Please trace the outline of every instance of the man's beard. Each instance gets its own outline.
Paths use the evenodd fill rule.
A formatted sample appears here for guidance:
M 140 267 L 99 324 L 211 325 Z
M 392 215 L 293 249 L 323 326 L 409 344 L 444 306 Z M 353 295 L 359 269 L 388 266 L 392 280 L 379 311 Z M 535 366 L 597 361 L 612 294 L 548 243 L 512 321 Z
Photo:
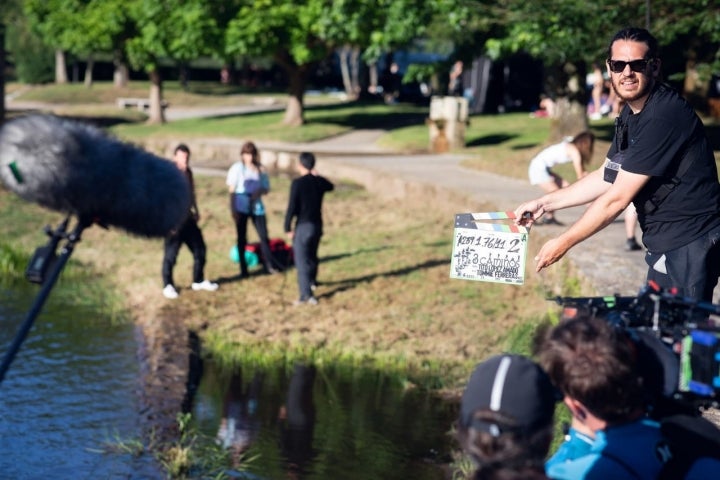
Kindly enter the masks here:
M 648 77 L 648 80 L 641 89 L 632 94 L 622 93 L 615 82 L 611 82 L 613 89 L 618 97 L 622 100 L 626 102 L 631 102 L 649 94 L 654 84 L 654 81 Z

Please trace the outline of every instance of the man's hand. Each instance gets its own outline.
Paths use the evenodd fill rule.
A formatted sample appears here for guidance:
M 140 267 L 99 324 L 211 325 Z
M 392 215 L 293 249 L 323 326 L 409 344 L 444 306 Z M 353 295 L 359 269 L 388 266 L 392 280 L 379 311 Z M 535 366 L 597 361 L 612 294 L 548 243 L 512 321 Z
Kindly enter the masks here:
M 544 208 L 538 200 L 531 200 L 533 201 L 526 202 L 517 207 L 514 212 L 516 217 L 514 223 L 521 226 L 530 227 L 546 212 Z
M 566 254 L 570 247 L 566 242 L 562 241 L 560 237 L 549 240 L 549 241 L 545 243 L 535 258 L 536 264 L 536 272 L 539 272 L 543 269 L 555 263 L 559 260 Z

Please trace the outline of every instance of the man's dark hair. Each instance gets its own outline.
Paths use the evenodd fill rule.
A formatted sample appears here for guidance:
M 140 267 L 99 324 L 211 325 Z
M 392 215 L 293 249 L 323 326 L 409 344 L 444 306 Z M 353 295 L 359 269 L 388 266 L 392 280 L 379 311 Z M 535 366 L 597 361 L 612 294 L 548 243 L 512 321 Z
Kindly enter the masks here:
M 313 169 L 315 165 L 315 157 L 312 153 L 308 152 L 302 152 L 299 156 L 299 161 L 302 166 L 309 170 Z
M 549 330 L 540 346 L 539 355 L 539 362 L 548 374 L 555 385 L 563 394 L 580 402 L 597 417 L 609 423 L 621 422 L 632 419 L 637 410 L 645 408 L 645 399 L 643 382 L 639 373 L 637 351 L 632 341 L 621 329 L 614 327 L 604 319 L 579 317 L 563 322 Z
M 615 42 L 621 40 L 644 43 L 649 47 L 645 57 L 647 59 L 654 59 L 658 58 L 658 43 L 655 37 L 646 29 L 634 27 L 628 27 L 617 32 L 609 44 L 607 51 L 607 58 L 612 59 L 612 47 Z
M 182 143 L 178 145 L 177 145 L 174 151 L 174 153 L 178 153 L 176 152 L 180 151 L 184 152 L 189 155 L 190 154 L 190 150 L 188 146 L 186 144 Z

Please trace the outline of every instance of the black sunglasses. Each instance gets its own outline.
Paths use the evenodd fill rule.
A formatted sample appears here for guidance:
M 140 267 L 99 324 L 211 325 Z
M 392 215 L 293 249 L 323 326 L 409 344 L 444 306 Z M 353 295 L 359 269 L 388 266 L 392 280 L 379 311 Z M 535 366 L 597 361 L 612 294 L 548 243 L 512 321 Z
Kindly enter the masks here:
M 640 59 L 627 62 L 620 60 L 614 60 L 608 59 L 607 63 L 611 71 L 615 73 L 620 73 L 624 71 L 626 66 L 629 65 L 632 71 L 640 73 L 644 72 L 648 65 L 648 64 L 652 62 L 652 59 Z

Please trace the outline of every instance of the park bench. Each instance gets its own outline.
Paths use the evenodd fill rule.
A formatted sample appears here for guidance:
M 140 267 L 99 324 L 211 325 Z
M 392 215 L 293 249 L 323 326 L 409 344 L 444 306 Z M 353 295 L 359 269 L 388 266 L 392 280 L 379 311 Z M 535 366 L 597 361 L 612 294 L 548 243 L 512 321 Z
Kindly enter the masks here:
M 117 104 L 119 108 L 126 108 L 134 106 L 141 111 L 147 110 L 150 106 L 150 102 L 148 98 L 132 98 L 122 97 L 117 99 Z M 163 100 L 160 106 L 164 109 L 170 105 L 167 101 Z

